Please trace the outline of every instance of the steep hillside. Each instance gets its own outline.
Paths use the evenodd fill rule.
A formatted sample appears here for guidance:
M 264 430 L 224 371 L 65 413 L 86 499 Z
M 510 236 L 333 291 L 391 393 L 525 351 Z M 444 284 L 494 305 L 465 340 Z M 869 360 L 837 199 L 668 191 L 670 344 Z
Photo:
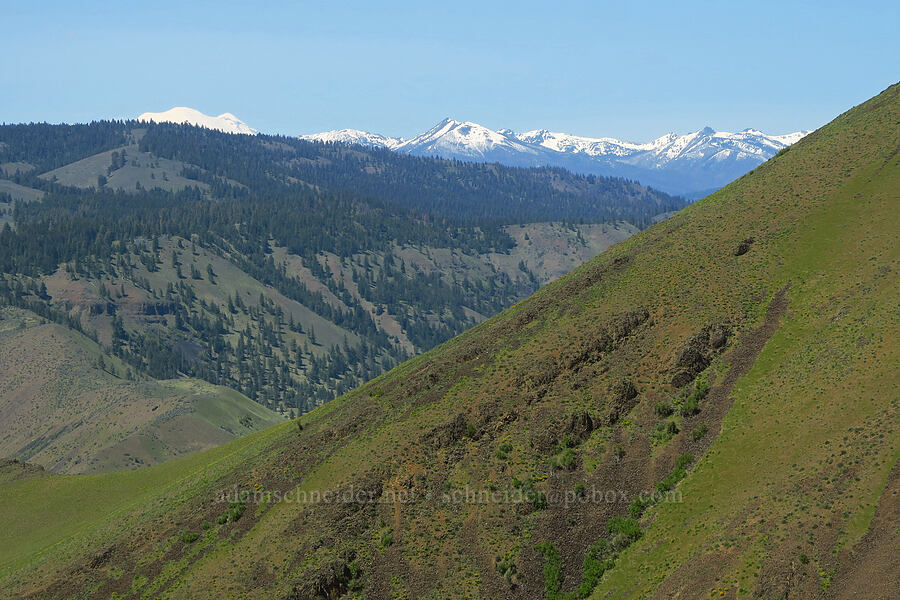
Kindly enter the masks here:
M 900 491 L 898 330 L 900 84 L 850 111 L 728 187 L 618 245 L 497 316 L 304 417 L 189 458 L 129 473 L 89 477 L 22 476 L 0 486 L 0 503 L 11 526 L 0 534 L 0 587 L 6 595 L 36 598 L 111 597 L 224 598 L 607 598 L 769 598 L 896 597 L 892 574 L 898 572 L 897 495 Z
M 164 381 L 137 379 L 133 370 L 116 358 L 105 354 L 95 342 L 68 328 L 50 322 L 28 311 L 8 307 L 0 309 L 0 436 L 0 455 L 42 466 L 49 471 L 72 473 L 99 472 L 144 466 L 214 447 L 240 436 L 280 423 L 283 418 L 232 390 L 191 379 Z

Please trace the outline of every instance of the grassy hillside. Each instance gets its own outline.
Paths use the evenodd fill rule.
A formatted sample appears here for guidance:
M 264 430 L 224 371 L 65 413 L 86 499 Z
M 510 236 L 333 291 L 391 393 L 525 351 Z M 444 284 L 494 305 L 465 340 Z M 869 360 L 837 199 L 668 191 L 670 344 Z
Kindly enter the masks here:
M 20 185 L 8 180 L 0 179 L 0 228 L 7 224 L 14 227 L 14 208 L 16 202 L 28 202 L 40 200 L 44 194 L 42 191 Z
M 119 360 L 104 353 L 95 342 L 61 325 L 53 324 L 28 311 L 8 307 L 0 309 L 0 422 L 0 455 L 42 466 L 49 471 L 74 473 L 99 472 L 144 466 L 214 447 L 235 438 L 279 423 L 283 418 L 232 390 L 191 379 L 165 381 L 136 380 L 133 372 Z
M 0 561 L 0 588 L 8 595 L 41 598 L 97 597 L 242 598 L 641 598 L 685 598 L 895 597 L 891 574 L 897 572 L 900 396 L 897 349 L 900 170 L 900 84 L 845 114 L 730 186 L 618 245 L 497 316 L 300 419 L 230 443 L 213 451 L 131 473 L 85 477 L 27 476 L 0 485 L 0 500 L 17 525 Z M 92 501 L 105 508 L 101 516 L 83 510 Z
M 172 506 L 163 500 L 167 494 L 180 495 L 191 490 L 205 490 L 210 478 L 234 468 L 271 443 L 271 439 L 288 424 L 261 431 L 207 451 L 142 469 L 118 471 L 102 475 L 49 475 L 24 463 L 7 463 L 0 467 L 0 495 L 8 520 L 0 535 L 3 545 L 0 561 L 6 582 L 21 567 L 48 554 L 58 557 L 73 551 L 73 557 L 80 554 L 85 539 L 93 540 L 88 544 L 102 543 L 104 526 L 114 525 L 116 531 L 134 524 L 141 531 L 137 522 L 128 520 L 128 514 L 153 514 L 160 516 Z
M 190 186 L 196 186 L 207 192 L 209 188 L 208 184 L 189 179 L 181 175 L 187 165 L 181 162 L 158 158 L 141 151 L 135 143 L 99 153 L 42 174 L 39 178 L 62 185 L 88 189 L 100 187 L 125 191 L 158 188 L 170 191 L 180 190 Z M 115 163 L 116 158 L 120 160 L 121 167 Z
M 39 200 L 43 197 L 44 193 L 42 191 L 20 185 L 8 180 L 0 179 L 0 195 L 5 195 L 7 200 L 11 199 L 13 202 L 17 200 L 27 202 Z M 8 201 L 3 204 L 10 204 Z

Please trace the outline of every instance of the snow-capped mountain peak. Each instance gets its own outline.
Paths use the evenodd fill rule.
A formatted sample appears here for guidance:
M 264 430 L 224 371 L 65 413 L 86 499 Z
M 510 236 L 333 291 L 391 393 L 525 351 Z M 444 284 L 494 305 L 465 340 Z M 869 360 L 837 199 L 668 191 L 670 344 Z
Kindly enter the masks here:
M 396 150 L 416 155 L 441 156 L 451 155 L 455 158 L 482 160 L 488 159 L 492 153 L 515 153 L 536 154 L 535 149 L 502 131 L 495 131 L 473 122 L 456 120 L 447 117 L 427 131 L 404 142 L 396 147 Z
M 315 134 L 301 135 L 298 138 L 310 141 L 316 141 L 326 143 L 335 143 L 352 144 L 374 148 L 384 148 L 393 150 L 399 145 L 404 142 L 404 138 L 394 137 L 390 137 L 375 133 L 371 133 L 355 129 L 347 128 L 345 129 L 333 130 Z
M 195 109 L 187 107 L 175 107 L 169 110 L 159 113 L 145 112 L 138 117 L 138 121 L 146 122 L 188 124 L 229 133 L 254 135 L 258 133 L 256 129 L 252 128 L 232 114 L 227 112 L 215 117 L 203 113 Z

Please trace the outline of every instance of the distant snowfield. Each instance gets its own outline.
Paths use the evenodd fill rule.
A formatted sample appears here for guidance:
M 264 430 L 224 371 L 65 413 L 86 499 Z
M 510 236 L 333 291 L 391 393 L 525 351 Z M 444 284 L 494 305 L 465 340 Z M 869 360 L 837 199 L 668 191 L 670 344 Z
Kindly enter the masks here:
M 210 116 L 190 107 L 175 107 L 169 110 L 157 113 L 145 112 L 138 117 L 138 121 L 146 122 L 188 124 L 228 133 L 256 135 L 258 131 L 250 127 L 231 113 L 224 113 L 218 116 Z

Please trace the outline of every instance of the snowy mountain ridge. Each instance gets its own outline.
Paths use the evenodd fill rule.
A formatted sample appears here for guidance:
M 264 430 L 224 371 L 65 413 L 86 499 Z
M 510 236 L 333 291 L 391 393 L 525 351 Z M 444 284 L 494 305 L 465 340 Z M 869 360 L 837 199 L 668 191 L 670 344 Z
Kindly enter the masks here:
M 421 156 L 431 156 L 480 162 L 497 162 L 513 166 L 560 166 L 579 173 L 630 177 L 668 192 L 695 196 L 717 189 L 770 158 L 780 150 L 796 142 L 809 132 L 800 131 L 782 135 L 770 135 L 750 128 L 739 132 L 716 131 L 708 127 L 683 135 L 670 133 L 645 143 L 629 142 L 607 137 L 598 138 L 584 137 L 542 129 L 518 133 L 508 129 L 493 130 L 476 123 L 446 118 L 429 130 L 407 140 L 356 130 L 339 130 L 299 136 L 310 141 L 349 143 L 380 148 Z
M 395 149 L 405 141 L 403 138 L 390 137 L 375 133 L 371 133 L 355 129 L 346 129 L 334 130 L 317 134 L 303 135 L 297 136 L 301 139 L 326 143 L 336 143 L 353 144 L 373 148 L 380 148 Z

